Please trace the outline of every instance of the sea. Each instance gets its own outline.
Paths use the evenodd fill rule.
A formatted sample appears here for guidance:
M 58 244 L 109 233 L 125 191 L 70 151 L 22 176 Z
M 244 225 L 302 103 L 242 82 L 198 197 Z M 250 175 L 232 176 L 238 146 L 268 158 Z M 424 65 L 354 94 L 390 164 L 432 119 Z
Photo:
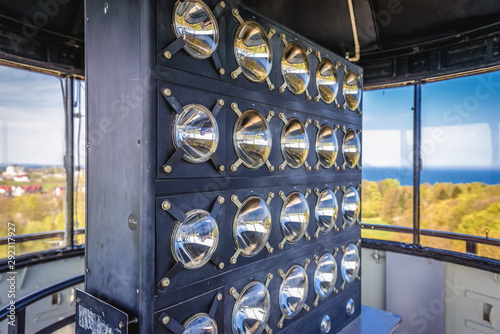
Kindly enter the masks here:
M 427 168 L 423 167 L 420 178 L 421 183 L 454 183 L 452 184 L 479 182 L 490 185 L 500 184 L 500 168 Z M 362 170 L 362 180 L 378 181 L 390 178 L 398 179 L 401 185 L 413 185 L 413 172 L 412 168 L 376 167 L 368 166 L 364 166 Z

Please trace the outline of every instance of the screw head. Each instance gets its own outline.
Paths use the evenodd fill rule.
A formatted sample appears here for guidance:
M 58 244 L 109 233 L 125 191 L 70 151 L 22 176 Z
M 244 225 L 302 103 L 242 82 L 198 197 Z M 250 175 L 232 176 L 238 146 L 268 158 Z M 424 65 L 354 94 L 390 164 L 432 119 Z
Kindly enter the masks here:
M 231 78 L 234 79 L 236 79 L 238 75 L 236 72 L 232 72 L 231 74 Z
M 169 173 L 172 171 L 172 167 L 170 165 L 167 165 L 163 166 L 163 171 L 168 174 Z
M 284 247 L 284 245 L 283 244 L 279 244 L 278 247 L 281 251 Z
M 278 270 L 278 275 L 280 275 L 280 276 L 284 274 L 284 271 L 281 269 Z
M 225 166 L 224 165 L 220 165 L 218 169 L 220 169 L 218 170 L 222 172 L 225 171 Z
M 172 56 L 170 51 L 165 51 L 163 54 L 163 55 L 166 59 L 170 59 L 171 57 Z
M 222 9 L 225 9 L 226 6 L 224 1 L 220 1 L 219 4 Z
M 232 257 L 230 260 L 231 265 L 232 264 L 236 264 L 237 261 L 236 258 Z
M 171 94 L 171 90 L 167 88 L 163 90 L 163 94 L 166 96 L 170 96 Z
M 272 116 L 276 115 L 275 114 L 275 112 L 271 110 L 270 112 L 269 110 L 269 115 Z
M 224 75 L 225 73 L 225 69 L 224 68 L 220 68 L 219 71 L 220 75 Z
M 237 170 L 237 166 L 233 164 L 231 167 L 231 171 L 234 172 L 238 171 Z
M 232 10 L 233 14 L 234 15 L 239 15 L 239 10 L 238 9 L 234 9 Z
M 285 167 L 283 166 L 279 166 L 279 170 L 282 171 L 284 171 Z
M 161 285 L 164 287 L 166 287 L 170 285 L 170 279 L 168 278 L 163 278 L 161 281 Z
M 267 275 L 267 278 L 270 280 L 272 280 L 274 276 L 270 273 Z
M 316 301 L 314 301 L 313 304 L 314 307 L 317 307 L 318 306 L 318 302 Z
M 279 191 L 279 195 L 280 197 L 284 196 L 284 192 L 283 191 Z
M 273 167 L 275 166 L 270 165 L 272 166 L 269 166 L 268 170 L 271 172 L 273 172 L 275 168 Z
M 120 321 L 119 326 L 119 328 L 124 328 L 125 327 L 124 323 Z
M 221 301 L 223 297 L 221 293 L 218 293 L 217 296 L 217 300 Z
M 272 192 L 271 192 L 267 195 L 271 198 L 274 198 L 275 196 L 276 195 Z
M 269 88 L 269 90 L 274 90 L 275 86 L 276 85 L 272 84 L 268 86 Z
M 238 104 L 234 102 L 231 103 L 231 108 L 233 109 L 237 109 L 238 108 Z
M 309 101 L 313 100 L 312 99 L 312 98 L 309 94 L 307 97 L 308 102 Z
M 223 99 L 218 99 L 218 101 L 217 101 L 220 106 L 224 106 L 224 102 L 225 103 Z
M 277 326 L 279 329 L 283 328 L 283 322 L 279 322 L 277 325 Z
M 306 191 L 306 193 L 310 194 L 312 192 L 311 188 L 307 188 Z
M 274 248 L 270 247 L 272 248 L 269 248 L 268 253 L 273 253 L 274 252 Z
M 311 171 L 312 169 L 311 165 L 310 167 L 309 165 L 306 169 L 308 170 L 306 171 Z
M 283 33 L 281 33 L 280 36 L 281 39 L 286 39 L 286 35 Z
M 171 319 L 167 316 L 166 316 L 162 319 L 162 323 L 164 324 L 168 324 L 170 320 Z
M 284 87 L 280 87 L 279 90 L 280 93 L 284 93 L 285 89 Z
M 236 294 L 236 290 L 233 286 L 230 290 L 230 294 L 232 295 Z
M 316 261 L 320 258 L 316 255 L 314 255 L 313 258 L 314 261 Z
M 321 55 L 319 51 L 316 51 L 315 54 L 317 57 L 320 57 Z
M 319 238 L 319 234 L 317 233 L 315 233 L 314 236 L 315 239 L 318 239 Z
M 161 205 L 162 209 L 166 211 L 170 209 L 171 207 L 171 203 L 168 201 L 163 201 Z
M 223 204 L 225 201 L 224 197 L 220 196 L 219 196 L 217 200 L 217 201 L 219 204 Z
M 314 169 L 316 171 L 320 170 L 319 169 L 319 166 L 315 166 Z
M 310 259 L 308 258 L 306 258 L 305 262 L 306 264 L 310 264 Z

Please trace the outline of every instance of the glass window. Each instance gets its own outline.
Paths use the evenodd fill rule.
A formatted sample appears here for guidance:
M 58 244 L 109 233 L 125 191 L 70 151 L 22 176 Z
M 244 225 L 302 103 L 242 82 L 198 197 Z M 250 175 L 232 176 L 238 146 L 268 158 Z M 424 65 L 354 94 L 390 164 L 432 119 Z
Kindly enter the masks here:
M 1 66 L 0 67 L 0 239 L 8 236 L 8 226 L 15 225 L 15 236 L 55 231 L 64 231 L 66 218 L 66 171 L 64 167 L 65 145 L 65 114 L 60 79 L 53 76 Z M 64 238 L 58 237 L 24 242 L 16 241 L 16 255 L 50 249 L 64 247 Z M 84 199 L 84 176 L 82 172 L 77 190 L 78 198 L 77 216 L 78 227 L 84 227 Z M 7 257 L 6 245 L 0 247 L 0 258 Z M 80 144 L 84 151 L 84 136 Z M 79 132 L 84 133 L 84 125 Z
M 421 228 L 454 232 L 500 239 L 500 159 L 499 154 L 500 138 L 499 134 L 500 114 L 498 107 L 500 103 L 500 72 L 483 74 L 422 85 L 422 133 L 421 150 L 423 166 L 421 175 L 420 202 Z M 462 252 L 466 250 L 464 242 L 422 236 L 422 245 Z M 500 248 L 478 245 L 478 255 L 500 259 Z
M 378 224 L 404 226 L 409 227 L 413 226 L 413 114 L 414 90 L 412 86 L 371 91 L 364 92 L 362 147 L 362 223 L 367 224 Z M 395 233 L 363 229 L 361 237 L 392 240 Z M 405 242 L 411 242 L 413 237 L 409 234 L 397 240 Z

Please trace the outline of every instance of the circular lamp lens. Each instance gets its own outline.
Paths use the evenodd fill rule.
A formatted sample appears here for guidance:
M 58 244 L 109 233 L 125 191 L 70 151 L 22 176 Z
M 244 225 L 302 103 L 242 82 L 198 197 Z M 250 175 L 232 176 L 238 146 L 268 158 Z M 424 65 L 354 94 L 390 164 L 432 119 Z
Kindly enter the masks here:
M 192 210 L 186 214 L 186 218 L 184 222 L 177 223 L 172 234 L 172 252 L 175 260 L 182 263 L 186 269 L 196 269 L 201 267 L 207 263 L 217 248 L 219 237 L 219 232 L 217 223 L 215 219 L 211 217 L 209 213 L 203 210 Z
M 330 104 L 335 101 L 336 96 L 338 91 L 338 84 L 337 73 L 336 69 L 334 65 L 330 60 L 325 58 L 318 65 L 316 72 L 316 84 L 321 98 L 325 103 Z
M 344 77 L 343 84 L 343 94 L 348 108 L 353 111 L 357 109 L 361 100 L 362 92 L 361 84 L 359 80 L 357 75 L 352 71 L 347 71 Z
M 192 104 L 184 107 L 182 113 L 175 116 L 172 133 L 174 144 L 177 149 L 181 148 L 185 153 L 183 157 L 186 161 L 193 163 L 199 163 L 207 161 L 217 149 L 219 138 L 219 132 L 217 123 L 211 112 L 203 106 L 198 104 Z
M 281 136 L 281 148 L 284 159 L 287 161 L 289 166 L 296 169 L 302 166 L 306 161 L 309 150 L 309 141 L 305 126 L 298 119 L 292 118 L 284 127 Z
M 259 112 L 253 109 L 250 109 L 243 112 L 236 122 L 233 134 L 233 142 L 237 156 L 243 161 L 242 164 L 246 167 L 252 169 L 256 169 L 262 166 L 268 159 L 272 148 L 272 139 L 270 127 L 265 117 Z
M 335 163 L 337 157 L 338 151 L 338 141 L 335 132 L 331 126 L 324 124 L 320 128 L 317 134 L 315 147 L 318 159 L 322 167 L 327 169 L 332 167 Z
M 361 146 L 360 140 L 357 134 L 353 129 L 349 129 L 344 136 L 343 140 L 342 153 L 345 161 L 348 168 L 354 168 L 358 163 L 360 158 Z
M 219 38 L 219 31 L 216 19 L 209 7 L 202 0 L 187 0 L 183 1 L 178 1 L 174 7 L 173 24 L 174 31 L 177 38 L 183 38 L 185 43 L 184 49 L 195 59 L 204 59 L 209 57 L 217 49 Z
M 292 192 L 287 197 L 283 205 L 281 212 L 280 225 L 282 233 L 289 243 L 294 243 L 300 240 L 304 235 L 307 229 L 309 222 L 309 206 L 305 197 L 305 196 L 298 192 Z
M 348 226 L 352 226 L 356 222 L 358 221 L 360 212 L 360 197 L 357 190 L 351 186 L 346 189 L 343 197 L 342 208 L 342 213 L 344 220 Z
M 315 271 L 314 276 L 314 288 L 316 293 L 320 299 L 324 299 L 330 295 L 335 285 L 337 278 L 337 267 L 335 259 L 332 254 L 326 253 L 318 260 L 318 265 Z
M 269 318 L 271 305 L 270 299 L 270 295 L 265 285 L 260 282 L 254 282 L 256 281 L 250 283 L 244 288 L 234 306 L 232 316 L 232 334 L 259 334 L 263 332 Z
M 304 93 L 308 86 L 310 78 L 310 68 L 308 58 L 306 53 L 302 47 L 296 43 L 292 42 L 285 47 L 282 54 L 281 63 L 281 68 L 282 74 L 287 84 L 288 89 L 294 94 L 297 95 Z
M 279 303 L 281 311 L 286 318 L 290 319 L 296 316 L 304 306 L 308 291 L 308 279 L 307 274 L 303 267 L 294 264 L 288 271 L 280 287 L 279 296 Z
M 315 213 L 316 223 L 321 233 L 326 233 L 330 231 L 333 227 L 338 213 L 338 203 L 334 192 L 329 189 L 324 189 L 319 195 L 316 204 Z
M 245 256 L 253 256 L 259 253 L 265 246 L 269 238 L 271 231 L 271 213 L 265 201 L 261 198 L 257 196 L 252 196 L 245 199 L 236 213 L 233 223 L 233 237 L 236 247 L 241 250 L 241 254 Z
M 181 334 L 201 334 L 199 333 L 208 334 L 218 334 L 217 326 L 216 322 L 207 314 L 203 313 L 199 313 L 192 316 L 186 320 L 183 324 L 184 330 Z
M 359 270 L 360 261 L 358 249 L 355 245 L 351 243 L 345 248 L 344 253 L 341 264 L 341 273 L 343 278 L 347 283 L 351 283 L 356 277 Z
M 239 26 L 236 32 L 234 40 L 234 47 L 233 49 L 236 61 L 242 70 L 243 75 L 252 82 L 259 83 L 264 81 L 271 71 L 272 65 L 272 50 L 269 45 L 269 41 L 266 33 L 262 27 L 256 21 L 246 21 Z

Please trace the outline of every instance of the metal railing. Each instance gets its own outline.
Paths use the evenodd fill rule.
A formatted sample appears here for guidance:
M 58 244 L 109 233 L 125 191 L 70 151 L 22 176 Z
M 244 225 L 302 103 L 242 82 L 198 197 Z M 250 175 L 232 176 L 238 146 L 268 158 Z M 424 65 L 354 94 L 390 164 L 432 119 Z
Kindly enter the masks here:
M 16 301 L 14 311 L 10 304 L 5 306 L 0 309 L 0 321 L 2 321 L 9 317 L 9 322 L 11 321 L 10 314 L 14 317 L 14 322 L 15 326 L 8 325 L 8 334 L 24 334 L 26 327 L 26 308 L 30 305 L 40 300 L 60 291 L 84 282 L 84 275 L 82 274 L 54 284 L 38 290 L 21 298 Z M 51 333 L 75 321 L 73 315 L 56 322 L 37 332 L 39 334 Z
M 500 247 L 500 239 L 478 236 L 463 234 L 452 232 L 431 230 L 425 229 L 421 229 L 417 230 L 411 227 L 394 226 L 388 225 L 366 224 L 362 224 L 362 229 L 402 233 L 414 235 L 418 233 L 419 235 L 440 238 L 449 239 L 459 241 L 464 241 L 466 244 L 466 252 L 472 254 L 477 254 L 477 244 L 481 244 L 495 246 Z
M 8 245 L 9 240 L 13 240 L 17 243 L 21 243 L 26 242 L 38 240 L 44 240 L 56 238 L 61 240 L 64 240 L 65 235 L 66 231 L 64 230 L 58 230 L 54 231 L 41 232 L 30 234 L 18 235 L 11 237 L 4 237 L 0 238 L 0 245 Z M 85 228 L 75 228 L 74 231 L 74 236 L 78 235 L 85 234 Z

